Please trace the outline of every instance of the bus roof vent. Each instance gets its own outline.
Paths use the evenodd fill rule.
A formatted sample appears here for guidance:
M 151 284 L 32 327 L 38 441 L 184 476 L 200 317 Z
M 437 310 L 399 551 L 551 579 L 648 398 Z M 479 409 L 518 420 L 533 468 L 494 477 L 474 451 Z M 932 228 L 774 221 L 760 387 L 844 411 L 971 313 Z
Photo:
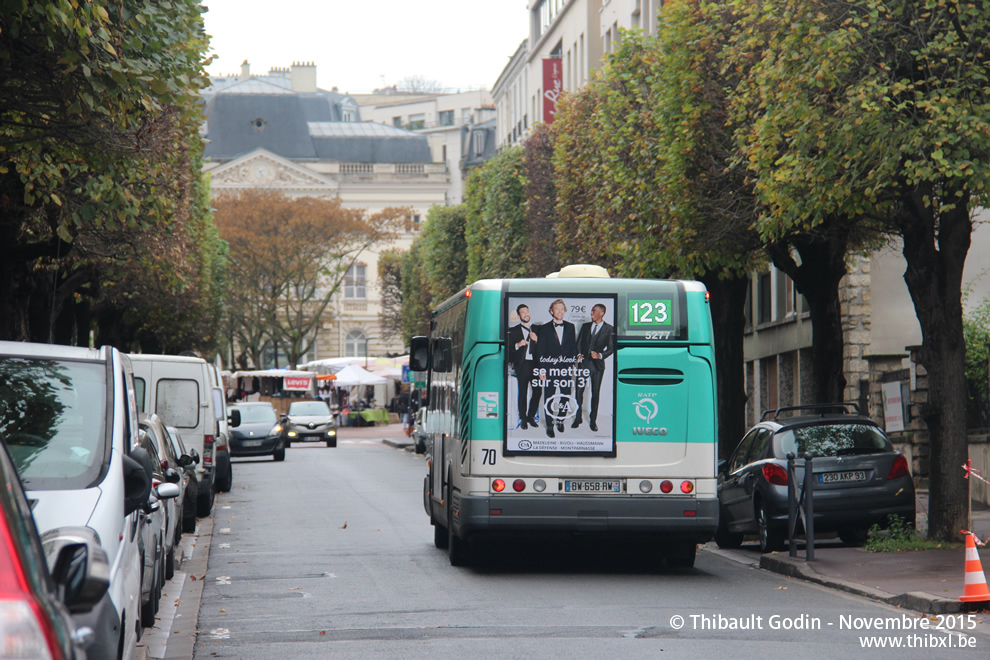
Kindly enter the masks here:
M 572 278 L 611 278 L 608 272 L 604 267 L 588 264 L 573 264 L 563 267 L 558 273 L 549 275 L 547 277 Z

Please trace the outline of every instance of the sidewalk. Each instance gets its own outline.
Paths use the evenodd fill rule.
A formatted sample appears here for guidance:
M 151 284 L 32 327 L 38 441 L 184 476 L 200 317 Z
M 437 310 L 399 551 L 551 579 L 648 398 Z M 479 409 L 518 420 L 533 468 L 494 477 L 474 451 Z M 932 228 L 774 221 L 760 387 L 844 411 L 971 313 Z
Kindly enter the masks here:
M 965 549 L 883 553 L 868 552 L 860 548 L 846 547 L 836 539 L 816 542 L 814 562 L 805 562 L 804 542 L 799 545 L 798 558 L 791 558 L 787 551 L 762 555 L 759 559 L 760 568 L 782 574 L 796 577 L 865 597 L 929 614 L 940 614 L 966 611 L 965 605 L 957 600 L 964 593 Z M 973 509 L 972 516 L 972 531 L 985 541 L 990 532 L 990 509 Z M 923 529 L 927 527 L 928 493 L 918 493 L 918 528 Z M 981 548 L 980 553 L 985 571 L 990 565 L 990 549 Z

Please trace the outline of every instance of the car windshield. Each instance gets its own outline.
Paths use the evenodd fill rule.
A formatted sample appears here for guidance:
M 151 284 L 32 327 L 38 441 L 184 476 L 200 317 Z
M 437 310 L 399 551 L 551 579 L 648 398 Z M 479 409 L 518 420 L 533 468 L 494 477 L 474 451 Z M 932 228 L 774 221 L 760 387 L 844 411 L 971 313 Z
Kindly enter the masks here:
M 809 452 L 814 457 L 839 456 L 843 455 L 876 453 L 892 451 L 892 447 L 885 435 L 878 427 L 862 424 L 821 424 L 778 431 L 776 435 L 780 449 L 780 458 L 785 457 L 788 452 L 793 452 L 799 457 Z
M 96 362 L 0 357 L 0 429 L 26 490 L 69 490 L 89 487 L 100 474 L 106 453 L 106 365 Z
M 276 416 L 273 408 L 269 405 L 258 405 L 256 406 L 237 406 L 233 408 L 240 411 L 241 423 L 271 423 L 273 426 L 276 422 Z
M 294 402 L 290 405 L 288 415 L 314 416 L 326 416 L 330 414 L 329 408 L 325 402 L 319 401 L 302 401 L 300 402 Z

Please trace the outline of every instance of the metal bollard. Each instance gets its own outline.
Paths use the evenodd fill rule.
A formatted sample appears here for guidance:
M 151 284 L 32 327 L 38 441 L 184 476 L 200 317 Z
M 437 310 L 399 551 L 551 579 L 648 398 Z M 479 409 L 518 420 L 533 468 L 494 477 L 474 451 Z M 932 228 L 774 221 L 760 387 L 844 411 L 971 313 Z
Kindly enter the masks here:
M 814 561 L 814 526 L 813 483 L 812 457 L 811 453 L 805 453 L 804 493 L 805 509 L 806 560 L 806 561 Z
M 787 463 L 788 487 L 788 535 L 789 557 L 797 557 L 797 546 L 795 535 L 798 505 L 797 498 L 795 463 L 796 456 L 794 452 L 790 452 L 786 453 Z

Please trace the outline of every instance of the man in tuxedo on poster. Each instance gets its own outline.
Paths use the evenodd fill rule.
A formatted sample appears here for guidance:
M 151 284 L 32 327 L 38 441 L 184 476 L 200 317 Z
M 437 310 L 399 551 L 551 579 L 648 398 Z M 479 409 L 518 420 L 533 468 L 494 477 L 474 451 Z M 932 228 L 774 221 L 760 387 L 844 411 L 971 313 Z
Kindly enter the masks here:
M 525 430 L 530 425 L 535 428 L 537 424 L 535 417 L 538 410 L 541 396 L 541 388 L 532 385 L 534 368 L 536 364 L 531 335 L 537 331 L 540 326 L 532 325 L 529 307 L 521 303 L 516 309 L 520 322 L 509 330 L 510 363 L 513 367 L 518 389 L 517 403 L 520 427 Z
M 573 374 L 564 375 L 566 370 L 573 370 L 577 361 L 577 347 L 575 324 L 564 320 L 567 309 L 566 303 L 561 299 L 556 299 L 550 306 L 549 311 L 552 317 L 552 322 L 543 324 L 536 334 L 536 343 L 532 350 L 536 359 L 535 368 L 537 377 L 542 384 L 543 396 L 543 415 L 546 421 L 546 433 L 548 437 L 555 438 L 554 425 L 559 432 L 564 431 L 563 420 L 567 413 L 567 401 L 570 397 Z M 561 395 L 553 406 L 553 396 Z M 555 420 L 551 413 L 559 418 Z
M 604 304 L 598 303 L 593 306 L 591 311 L 592 321 L 582 325 L 577 341 L 578 349 L 578 367 L 579 373 L 584 370 L 590 371 L 591 401 L 589 424 L 592 432 L 597 432 L 597 417 L 599 409 L 601 386 L 605 371 L 605 360 L 615 352 L 615 339 L 614 326 L 604 321 L 604 316 L 607 310 Z M 582 408 L 586 384 L 582 386 L 582 377 L 578 375 L 576 392 L 577 412 L 571 428 L 578 428 L 582 422 Z

